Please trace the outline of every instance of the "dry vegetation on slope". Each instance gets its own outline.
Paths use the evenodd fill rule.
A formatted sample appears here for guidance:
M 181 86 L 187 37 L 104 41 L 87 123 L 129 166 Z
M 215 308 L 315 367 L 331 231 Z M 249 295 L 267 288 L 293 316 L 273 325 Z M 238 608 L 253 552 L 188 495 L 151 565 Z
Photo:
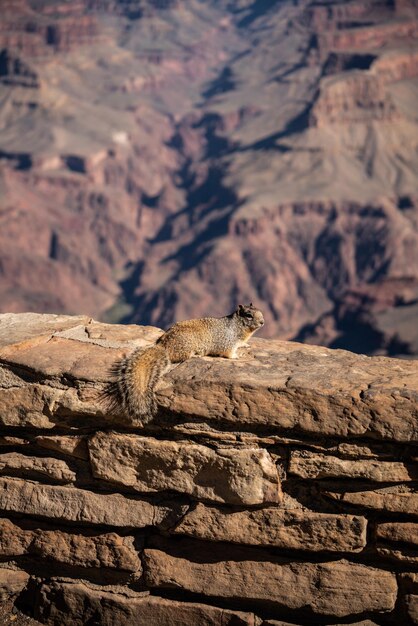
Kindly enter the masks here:
M 38 0 L 3 2 L 0 37 L 0 293 L 2 310 L 83 312 L 106 319 L 169 325 L 174 319 L 227 312 L 239 300 L 254 300 L 266 313 L 268 334 L 374 353 L 413 355 L 418 353 L 416 318 L 418 310 L 418 10 L 413 0 L 348 2 L 209 1 L 83 0 L 73 3 Z

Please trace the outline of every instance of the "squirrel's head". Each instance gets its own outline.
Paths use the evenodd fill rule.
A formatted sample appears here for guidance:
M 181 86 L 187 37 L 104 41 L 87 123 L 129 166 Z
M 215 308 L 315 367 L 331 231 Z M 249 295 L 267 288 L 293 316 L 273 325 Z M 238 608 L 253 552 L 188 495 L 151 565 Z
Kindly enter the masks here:
M 254 307 L 252 303 L 249 305 L 242 305 L 240 304 L 235 312 L 235 314 L 246 327 L 253 332 L 258 329 L 264 325 L 264 318 L 262 312 L 258 309 Z

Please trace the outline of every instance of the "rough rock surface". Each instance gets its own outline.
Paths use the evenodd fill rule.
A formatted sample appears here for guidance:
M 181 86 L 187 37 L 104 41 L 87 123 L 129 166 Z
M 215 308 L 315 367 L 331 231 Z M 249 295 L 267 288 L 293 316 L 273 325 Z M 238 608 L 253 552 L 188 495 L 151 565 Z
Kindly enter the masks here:
M 280 486 L 278 473 L 275 464 L 266 451 L 256 448 L 239 450 L 224 447 L 214 451 L 207 447 L 187 442 L 177 442 L 165 441 L 131 435 L 120 435 L 116 433 L 98 433 L 88 441 L 89 451 L 93 474 L 97 478 L 116 484 L 130 486 L 140 492 L 154 492 L 171 490 L 192 495 L 198 499 L 209 500 L 231 504 L 253 505 L 278 502 Z
M 60 580 L 42 585 L 39 594 L 37 616 L 43 623 L 59 626 L 84 626 L 89 619 L 93 619 L 98 623 L 110 626 L 136 626 L 143 623 L 152 626 L 194 626 L 198 624 L 204 626 L 256 626 L 256 619 L 253 614 L 227 610 L 191 602 L 186 603 L 173 601 L 151 596 L 147 593 L 136 593 L 129 590 L 95 588 L 81 583 Z
M 366 519 L 360 516 L 327 514 L 303 510 L 282 510 L 276 507 L 265 508 L 254 511 L 224 511 L 218 508 L 198 504 L 196 508 L 185 516 L 176 528 L 174 532 L 197 538 L 215 541 L 225 541 L 253 545 L 267 545 L 290 549 L 320 551 L 353 552 L 360 551 L 366 544 Z
M 26 572 L 18 570 L 13 570 L 5 568 L 0 568 L 0 601 L 3 602 L 11 597 L 19 595 L 26 586 L 29 580 L 29 576 Z
M 418 624 L 418 595 L 412 595 L 407 596 L 406 600 L 407 614 L 413 625 L 414 624 Z
M 61 453 L 68 456 L 86 460 L 89 458 L 85 437 L 76 435 L 70 436 L 43 436 L 41 435 L 36 438 L 37 445 L 53 451 Z
M 410 544 L 418 548 L 418 523 L 411 523 L 385 522 L 377 525 L 376 532 L 376 537 L 383 540 L 399 542 Z
M 388 513 L 401 513 L 405 514 L 416 515 L 418 508 L 418 493 L 415 487 L 411 489 L 402 485 L 400 487 L 375 489 L 371 488 L 367 490 L 345 491 L 343 489 L 339 492 L 324 491 L 325 495 L 340 502 L 367 509 L 381 511 Z
M 65 461 L 52 458 L 45 458 L 28 457 L 22 454 L 15 452 L 0 454 L 0 473 L 5 474 L 9 474 L 16 472 L 22 474 L 43 476 L 58 482 L 67 483 L 74 481 L 76 474 L 70 469 Z
M 291 474 L 304 478 L 318 479 L 335 478 L 360 478 L 374 482 L 383 482 L 392 483 L 407 482 L 418 478 L 416 467 L 412 465 L 408 468 L 405 464 L 398 462 L 386 462 L 379 460 L 365 460 L 357 461 L 341 459 L 337 457 L 331 456 L 305 451 L 294 451 L 291 455 L 288 471 Z
M 107 407 L 101 394 L 109 376 L 109 365 L 136 347 L 152 344 L 162 332 L 158 328 L 110 325 L 79 317 L 6 314 L 0 317 L 0 560 L 0 600 L 4 607 L 12 602 L 44 624 L 74 626 L 95 623 L 114 625 L 243 626 L 323 625 L 412 626 L 416 620 L 418 589 L 418 477 L 418 362 L 364 357 L 343 351 L 263 339 L 251 340 L 249 353 L 234 362 L 218 358 L 196 358 L 175 367 L 160 381 L 157 394 L 158 413 L 145 426 Z
M 181 507 L 173 505 L 173 510 L 168 506 L 154 505 L 147 501 L 128 498 L 118 494 L 95 493 L 87 490 L 70 487 L 53 486 L 20 479 L 4 478 L 0 480 L 0 507 L 4 512 L 15 513 L 20 513 L 66 521 L 121 527 L 133 527 L 140 528 L 155 524 L 160 524 L 167 520 L 174 519 L 181 514 Z
M 292 563 L 271 561 L 267 553 L 260 553 L 257 560 L 251 560 L 251 554 L 246 561 L 243 553 L 237 555 L 237 560 L 219 560 L 206 562 L 205 555 L 196 553 L 196 547 L 191 547 L 184 556 L 172 556 L 160 550 L 148 549 L 144 550 L 144 559 L 147 584 L 152 588 L 164 588 L 179 587 L 190 592 L 208 596 L 266 603 L 278 608 L 298 609 L 308 606 L 314 613 L 338 617 L 360 614 L 371 611 L 389 611 L 394 608 L 397 592 L 396 577 L 391 573 L 342 560 L 328 563 L 307 563 L 296 561 Z M 195 563 L 193 553 L 200 560 Z M 303 589 L 304 593 L 294 592 Z M 210 551 L 206 556 L 210 558 Z
M 34 529 L 24 529 L 6 519 L 0 519 L 0 553 L 2 557 L 10 556 L 31 555 L 39 558 L 66 564 L 91 568 L 111 568 L 126 571 L 136 572 L 141 570 L 140 560 L 133 544 L 133 538 L 121 537 L 115 533 L 108 533 L 91 535 L 73 534 L 56 530 Z

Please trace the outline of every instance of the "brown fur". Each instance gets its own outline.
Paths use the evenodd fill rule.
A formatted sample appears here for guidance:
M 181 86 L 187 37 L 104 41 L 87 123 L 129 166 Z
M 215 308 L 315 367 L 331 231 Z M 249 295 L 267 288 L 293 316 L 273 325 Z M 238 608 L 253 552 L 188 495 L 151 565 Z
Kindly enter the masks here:
M 162 335 L 152 347 L 144 349 L 138 349 L 124 359 L 114 364 L 111 371 L 112 380 L 107 386 L 104 395 L 110 403 L 111 408 L 115 410 L 119 408 L 130 418 L 140 418 L 144 424 L 151 419 L 156 411 L 154 391 L 156 384 L 172 363 L 182 362 L 194 356 L 218 356 L 228 358 L 237 358 L 237 349 L 245 345 L 254 332 L 264 324 L 263 313 L 251 305 L 247 306 L 240 305 L 232 314 L 221 318 L 203 318 L 183 321 L 175 324 Z

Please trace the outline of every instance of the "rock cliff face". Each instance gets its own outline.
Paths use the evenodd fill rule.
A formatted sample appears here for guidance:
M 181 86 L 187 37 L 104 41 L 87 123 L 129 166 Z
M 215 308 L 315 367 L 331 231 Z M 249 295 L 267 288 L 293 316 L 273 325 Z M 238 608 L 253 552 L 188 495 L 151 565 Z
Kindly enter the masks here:
M 144 624 L 159 626 L 210 624 L 265 626 L 326 624 L 417 625 L 418 587 L 418 363 L 363 355 L 275 340 L 253 340 L 248 356 L 236 361 L 198 357 L 178 366 L 165 376 L 158 390 L 158 415 L 146 428 L 118 414 L 110 414 L 99 401 L 110 364 L 132 348 L 151 344 L 160 334 L 158 328 L 108 325 L 83 317 L 25 314 L 0 316 L 0 552 L 0 596 L 44 624 L 73 626 L 94 623 L 118 626 Z
M 195 0 L 80 0 L 72 3 L 41 0 L 3 1 L 0 25 L 0 304 L 2 311 L 81 312 L 107 320 L 168 325 L 177 319 L 230 312 L 239 301 L 254 300 L 266 313 L 266 334 L 376 354 L 418 355 L 416 320 L 418 296 L 417 69 L 418 6 L 412 1 L 323 2 Z

